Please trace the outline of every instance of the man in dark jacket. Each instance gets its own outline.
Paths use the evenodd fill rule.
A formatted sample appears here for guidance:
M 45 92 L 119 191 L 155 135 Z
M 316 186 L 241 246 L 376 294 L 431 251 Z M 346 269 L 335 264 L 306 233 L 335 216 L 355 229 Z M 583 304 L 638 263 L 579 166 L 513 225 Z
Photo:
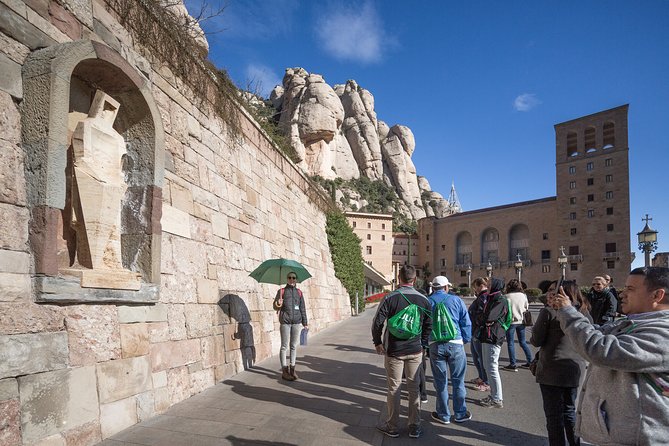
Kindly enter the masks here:
M 409 265 L 405 265 L 399 270 L 400 287 L 392 293 L 388 294 L 379 306 L 372 325 L 372 337 L 377 353 L 385 355 L 385 367 L 387 375 L 387 406 L 388 418 L 385 423 L 376 428 L 386 435 L 394 438 L 399 436 L 398 428 L 401 393 L 400 389 L 403 373 L 406 377 L 409 397 L 409 437 L 418 438 L 422 433 L 420 411 L 420 399 L 418 382 L 423 353 L 423 349 L 427 348 L 431 327 L 431 308 L 427 298 L 413 288 L 416 277 L 415 268 Z M 410 305 L 414 304 L 420 307 L 421 334 L 411 339 L 400 339 L 388 331 L 387 326 L 384 333 L 384 322 Z
M 590 314 L 591 314 L 594 324 L 599 325 L 603 325 L 614 320 L 618 305 L 616 299 L 606 285 L 606 281 L 602 276 L 598 276 L 593 279 L 591 289 L 587 296 L 591 306 Z

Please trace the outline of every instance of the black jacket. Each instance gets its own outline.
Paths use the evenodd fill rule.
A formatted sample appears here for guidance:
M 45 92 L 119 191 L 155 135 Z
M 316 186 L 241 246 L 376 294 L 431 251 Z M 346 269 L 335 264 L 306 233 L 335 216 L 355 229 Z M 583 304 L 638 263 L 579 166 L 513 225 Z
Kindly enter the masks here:
M 279 318 L 280 324 L 297 324 L 308 325 L 304 299 L 301 291 L 293 286 L 286 285 L 283 292 L 283 304 L 279 311 Z M 277 292 L 274 302 L 275 302 L 275 308 L 281 296 L 281 288 Z
M 597 292 L 593 289 L 591 289 L 587 296 L 591 306 L 590 314 L 591 314 L 594 324 L 603 325 L 614 320 L 618 305 L 617 300 L 608 288 L 604 288 L 601 292 Z
M 404 286 L 386 296 L 379 306 L 372 324 L 372 336 L 374 345 L 384 344 L 387 356 L 400 356 L 419 353 L 428 346 L 428 339 L 432 328 L 431 313 L 431 306 L 427 298 L 413 288 L 414 287 Z M 425 310 L 420 312 L 422 328 L 421 336 L 412 339 L 404 340 L 397 338 L 387 331 L 387 326 L 384 334 L 383 327 L 386 320 L 405 308 L 409 305 L 400 292 L 412 303 L 417 305 Z M 384 335 L 386 342 L 382 342 L 382 335 Z
M 509 314 L 509 305 L 507 299 L 502 296 L 502 290 L 505 283 L 500 279 L 492 279 L 490 287 L 485 298 L 486 301 L 482 311 L 476 314 L 477 321 L 473 323 L 476 327 L 475 337 L 482 343 L 493 344 L 501 346 L 506 338 L 506 328 L 502 326 L 501 321 L 506 321 Z

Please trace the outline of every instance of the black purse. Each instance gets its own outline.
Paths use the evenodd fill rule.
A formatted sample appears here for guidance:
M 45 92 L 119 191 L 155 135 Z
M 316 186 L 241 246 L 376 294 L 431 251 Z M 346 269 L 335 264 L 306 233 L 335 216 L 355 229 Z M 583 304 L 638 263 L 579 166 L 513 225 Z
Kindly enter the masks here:
M 533 320 L 531 312 L 528 310 L 527 310 L 523 312 L 523 325 L 526 326 L 533 326 Z
M 537 368 L 539 360 L 540 351 L 539 349 L 535 355 L 532 361 L 530 362 L 529 369 L 533 376 L 536 376 Z

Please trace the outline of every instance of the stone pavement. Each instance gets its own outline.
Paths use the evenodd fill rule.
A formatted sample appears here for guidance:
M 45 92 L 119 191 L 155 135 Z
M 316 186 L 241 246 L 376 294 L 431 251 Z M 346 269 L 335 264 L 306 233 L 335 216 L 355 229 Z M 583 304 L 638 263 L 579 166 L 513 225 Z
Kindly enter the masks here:
M 183 446 L 234 445 L 353 445 L 358 444 L 391 445 L 433 444 L 444 439 L 450 445 L 518 445 L 529 446 L 546 444 L 543 412 L 539 388 L 528 370 L 521 369 L 517 372 L 502 371 L 504 409 L 483 408 L 475 403 L 485 395 L 468 384 L 467 403 L 474 419 L 461 424 L 440 425 L 432 421 L 429 414 L 435 407 L 434 391 L 428 366 L 428 388 L 429 402 L 422 407 L 424 434 L 419 440 L 408 438 L 406 426 L 406 398 L 403 398 L 400 435 L 396 440 L 385 436 L 374 428 L 384 418 L 386 383 L 382 357 L 376 354 L 371 343 L 370 327 L 376 308 L 371 306 L 364 313 L 310 337 L 309 345 L 299 347 L 297 370 L 301 380 L 294 382 L 280 380 L 278 355 L 172 407 L 165 413 L 127 429 L 100 443 L 104 446 L 139 445 Z M 500 360 L 501 367 L 509 363 L 505 345 Z M 474 378 L 476 371 L 469 361 L 467 379 Z M 516 345 L 516 352 L 523 356 L 522 350 Z

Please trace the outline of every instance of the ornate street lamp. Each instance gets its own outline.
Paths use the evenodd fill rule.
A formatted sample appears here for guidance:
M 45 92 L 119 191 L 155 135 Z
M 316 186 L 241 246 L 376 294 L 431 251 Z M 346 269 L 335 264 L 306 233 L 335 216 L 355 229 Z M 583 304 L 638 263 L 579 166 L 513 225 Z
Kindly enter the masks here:
M 493 267 L 489 259 L 487 266 L 485 267 L 487 275 L 488 278 L 492 277 Z
M 523 263 L 521 256 L 521 255 L 518 251 L 517 255 L 517 259 L 514 263 L 514 267 L 515 267 L 519 282 L 522 282 L 521 279 Z
M 645 265 L 646 267 L 650 266 L 650 254 L 657 249 L 657 234 L 658 232 L 650 228 L 648 222 L 652 220 L 647 213 L 645 217 L 641 220 L 646 222 L 645 226 L 641 232 L 637 233 L 638 239 L 638 249 L 644 252 Z
M 562 245 L 560 248 L 560 255 L 557 260 L 560 268 L 561 270 L 561 274 L 563 281 L 566 277 L 566 268 L 568 261 L 568 259 L 564 251 L 564 247 Z
M 472 269 L 471 264 L 468 264 L 467 270 L 466 270 L 468 281 L 468 287 L 471 291 L 471 279 Z

